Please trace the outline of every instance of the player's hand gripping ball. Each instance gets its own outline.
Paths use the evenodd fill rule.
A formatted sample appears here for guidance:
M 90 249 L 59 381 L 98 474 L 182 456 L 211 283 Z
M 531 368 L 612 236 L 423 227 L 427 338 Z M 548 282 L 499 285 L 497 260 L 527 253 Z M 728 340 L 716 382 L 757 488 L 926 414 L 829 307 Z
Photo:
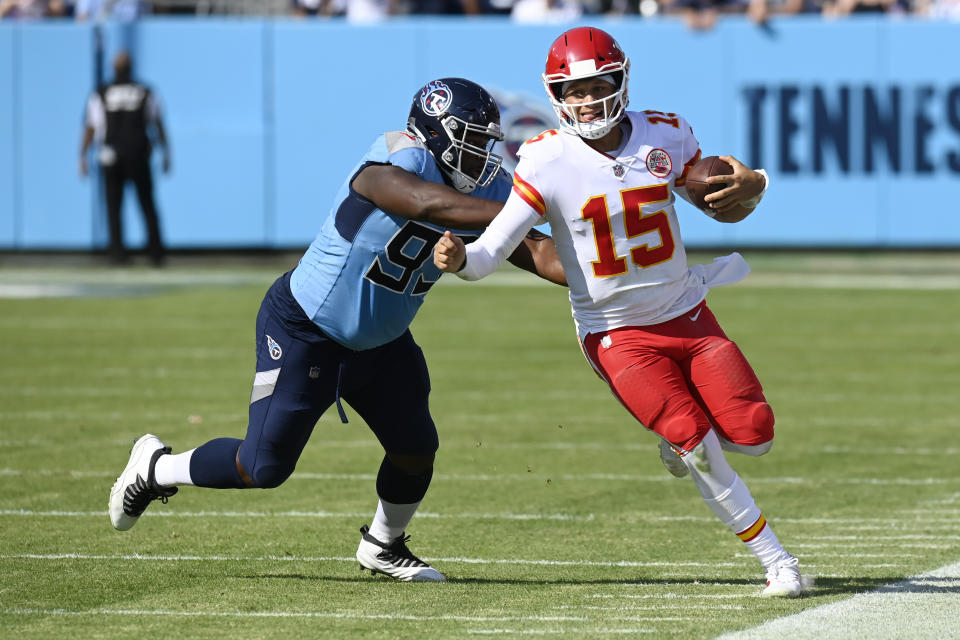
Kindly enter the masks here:
M 717 183 L 711 184 L 706 182 L 706 178 L 712 176 L 733 174 L 733 167 L 728 163 L 722 160 L 717 156 L 708 156 L 697 162 L 688 172 L 685 184 L 687 193 L 692 203 L 698 208 L 709 213 L 711 211 L 703 198 L 707 195 L 721 190 L 726 187 L 726 183 Z

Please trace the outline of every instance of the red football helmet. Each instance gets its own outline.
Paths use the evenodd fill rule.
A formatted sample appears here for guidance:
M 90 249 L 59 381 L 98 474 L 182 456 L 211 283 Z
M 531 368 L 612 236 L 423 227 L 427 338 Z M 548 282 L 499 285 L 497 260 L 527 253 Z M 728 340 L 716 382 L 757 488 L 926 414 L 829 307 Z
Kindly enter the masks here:
M 627 93 L 629 60 L 614 38 L 602 30 L 591 27 L 579 27 L 566 31 L 554 41 L 547 56 L 545 71 L 542 77 L 548 96 L 560 122 L 561 128 L 571 131 L 584 138 L 593 139 L 604 137 L 623 117 L 628 101 Z M 617 89 L 611 96 L 594 102 L 577 105 L 603 103 L 605 117 L 589 122 L 579 122 L 573 107 L 563 102 L 562 88 L 565 82 L 598 76 L 606 76 Z

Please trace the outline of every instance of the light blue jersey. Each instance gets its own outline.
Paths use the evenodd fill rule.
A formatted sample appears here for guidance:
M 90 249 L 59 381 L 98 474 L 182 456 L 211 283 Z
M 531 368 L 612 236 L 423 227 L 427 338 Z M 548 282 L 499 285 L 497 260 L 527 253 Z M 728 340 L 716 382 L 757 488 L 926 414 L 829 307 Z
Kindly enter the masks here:
M 443 274 L 432 262 L 433 247 L 447 228 L 386 213 L 349 186 L 357 173 L 368 164 L 392 164 L 431 182 L 444 183 L 443 177 L 433 157 L 423 145 L 405 132 L 392 131 L 378 138 L 339 190 L 335 203 L 321 230 L 291 274 L 290 287 L 293 295 L 306 314 L 330 338 L 353 350 L 365 350 L 390 342 L 403 334 L 412 322 L 430 288 Z M 471 195 L 502 202 L 507 199 L 512 185 L 509 176 L 502 170 L 490 185 L 475 190 Z M 481 232 L 449 229 L 469 242 Z

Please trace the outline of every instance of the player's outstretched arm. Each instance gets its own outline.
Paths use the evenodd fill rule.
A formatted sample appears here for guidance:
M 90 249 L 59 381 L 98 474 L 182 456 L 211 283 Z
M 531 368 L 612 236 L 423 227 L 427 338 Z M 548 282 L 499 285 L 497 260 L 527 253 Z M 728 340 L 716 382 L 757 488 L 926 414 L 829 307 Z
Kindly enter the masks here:
M 352 187 L 358 194 L 371 201 L 382 210 L 395 215 L 459 229 L 483 229 L 494 219 L 502 207 L 501 203 L 459 193 L 454 189 L 445 185 L 426 181 L 403 169 L 390 165 L 368 165 L 353 180 Z
M 766 190 L 767 178 L 765 173 L 753 170 L 732 156 L 727 155 L 718 157 L 727 162 L 734 170 L 732 174 L 712 176 L 705 180 L 709 183 L 723 183 L 727 186 L 721 190 L 706 196 L 703 200 L 710 204 L 716 213 L 714 219 L 720 222 L 732 223 L 741 221 L 753 212 Z
M 535 229 L 530 229 L 522 242 L 508 258 L 508 261 L 518 267 L 556 284 L 567 286 L 567 281 L 552 237 Z
M 531 271 L 554 282 L 562 283 L 562 267 L 558 264 L 551 266 L 555 260 L 559 264 L 552 238 L 547 242 L 528 233 L 541 218 L 539 213 L 534 210 L 521 198 L 512 193 L 500 213 L 476 240 L 464 248 L 447 234 L 435 245 L 434 261 L 436 266 L 445 271 L 457 273 L 464 280 L 478 280 L 492 273 L 526 241 L 544 243 L 526 247 L 530 252 L 526 266 L 519 264 L 524 268 L 531 267 Z
M 434 248 L 434 263 L 436 267 L 445 272 L 454 273 L 460 270 L 463 266 L 466 256 L 466 250 L 464 241 L 449 231 L 445 231 L 444 234 L 436 244 Z

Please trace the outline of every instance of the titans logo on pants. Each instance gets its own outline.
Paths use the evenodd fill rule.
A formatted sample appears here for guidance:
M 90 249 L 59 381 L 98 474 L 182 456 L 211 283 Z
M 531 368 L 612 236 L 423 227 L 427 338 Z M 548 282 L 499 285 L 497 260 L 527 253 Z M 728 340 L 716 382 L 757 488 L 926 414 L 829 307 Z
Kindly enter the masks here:
M 271 359 L 275 360 L 279 360 L 282 356 L 282 350 L 279 344 L 270 336 L 266 334 L 267 344 L 268 348 Z

